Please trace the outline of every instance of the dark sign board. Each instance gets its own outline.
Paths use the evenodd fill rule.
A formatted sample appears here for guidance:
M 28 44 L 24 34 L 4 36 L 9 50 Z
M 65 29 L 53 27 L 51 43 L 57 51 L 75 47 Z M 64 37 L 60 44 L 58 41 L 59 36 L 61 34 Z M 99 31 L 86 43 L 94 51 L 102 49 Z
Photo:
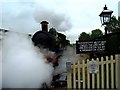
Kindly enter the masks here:
M 76 52 L 77 54 L 82 53 L 95 52 L 104 52 L 105 51 L 105 47 L 106 41 L 102 41 L 98 40 L 100 41 L 96 40 L 98 41 L 76 41 Z

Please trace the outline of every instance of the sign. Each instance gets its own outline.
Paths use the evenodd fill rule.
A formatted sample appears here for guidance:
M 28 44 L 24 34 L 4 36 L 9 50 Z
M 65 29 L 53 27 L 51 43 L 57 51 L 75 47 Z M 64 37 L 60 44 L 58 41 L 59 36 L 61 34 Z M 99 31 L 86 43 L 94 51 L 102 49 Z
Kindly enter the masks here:
M 97 73 L 98 71 L 98 63 L 95 61 L 90 61 L 88 66 L 89 72 L 90 73 Z
M 76 52 L 77 54 L 81 53 L 94 52 L 104 52 L 105 51 L 105 47 L 106 41 L 102 41 L 98 40 L 100 41 L 76 41 Z

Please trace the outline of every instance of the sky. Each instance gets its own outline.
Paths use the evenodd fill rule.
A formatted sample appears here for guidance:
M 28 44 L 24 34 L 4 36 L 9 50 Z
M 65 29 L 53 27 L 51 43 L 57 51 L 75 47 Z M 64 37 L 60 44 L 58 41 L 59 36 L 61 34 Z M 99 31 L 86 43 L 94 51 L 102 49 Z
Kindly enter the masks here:
M 120 0 L 118 3 L 118 16 L 120 16 Z
M 109 9 L 114 11 L 112 15 L 118 17 L 118 3 L 120 0 L 1 0 L 0 3 L 0 28 L 5 29 L 12 31 L 24 33 L 29 33 L 34 34 L 36 31 L 41 30 L 40 22 L 44 20 L 47 20 L 49 23 L 49 28 L 55 28 L 57 31 L 62 33 L 66 35 L 68 40 L 70 40 L 71 43 L 75 43 L 79 36 L 82 32 L 90 33 L 92 30 L 100 28 L 104 33 L 104 27 L 101 26 L 101 24 L 99 14 L 102 12 L 103 8 L 105 5 L 106 4 L 108 8 Z

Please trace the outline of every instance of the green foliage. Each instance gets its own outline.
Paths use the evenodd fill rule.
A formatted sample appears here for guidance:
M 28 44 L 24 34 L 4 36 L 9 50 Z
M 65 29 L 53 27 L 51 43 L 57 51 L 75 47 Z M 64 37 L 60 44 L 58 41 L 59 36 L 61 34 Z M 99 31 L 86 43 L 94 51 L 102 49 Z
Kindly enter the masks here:
M 85 33 L 87 32 L 82 32 L 79 37 L 79 40 L 82 41 L 90 40 L 90 34 Z
M 103 32 L 99 29 L 94 29 L 96 30 L 92 30 L 91 33 L 92 34 L 87 34 L 86 32 L 82 32 L 79 37 L 79 40 L 82 41 L 86 41 L 94 39 L 103 35 Z
M 94 39 L 103 35 L 103 32 L 99 29 L 94 29 L 96 30 L 92 30 L 91 37 L 91 39 Z
M 118 17 L 118 20 L 114 15 L 111 19 L 110 23 L 106 26 L 108 30 L 108 31 L 113 33 L 116 32 L 120 32 L 120 17 Z

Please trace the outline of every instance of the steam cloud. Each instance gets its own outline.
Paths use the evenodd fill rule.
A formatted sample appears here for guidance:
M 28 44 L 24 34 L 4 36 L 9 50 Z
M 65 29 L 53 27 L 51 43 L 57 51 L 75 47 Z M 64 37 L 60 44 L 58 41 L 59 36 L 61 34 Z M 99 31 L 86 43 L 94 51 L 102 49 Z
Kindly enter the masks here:
M 57 31 L 65 31 L 69 30 L 72 26 L 72 24 L 70 22 L 70 18 L 69 17 L 65 15 L 60 13 L 56 13 L 52 10 L 47 10 L 49 9 L 41 8 L 43 9 L 39 9 L 35 10 L 34 15 L 35 20 L 39 23 L 44 20 L 46 20 L 50 23 L 50 27 L 53 27 L 57 29 Z
M 54 75 L 60 74 L 66 72 L 67 72 L 66 69 L 66 62 L 71 62 L 71 63 L 76 61 L 79 60 L 83 60 L 83 58 L 82 58 L 77 54 L 76 53 L 74 49 L 75 48 L 68 47 L 67 48 L 63 53 L 63 55 L 60 59 L 58 63 L 59 63 L 59 64 L 58 68 L 57 66 L 54 72 Z
M 2 46 L 0 46 L 0 50 L 2 54 L 1 53 L 0 55 L 2 55 L 2 71 L 1 69 L 2 75 L 2 87 L 5 88 L 39 88 L 41 87 L 43 83 L 47 83 L 49 86 L 52 79 L 53 74 L 55 75 L 60 74 L 64 72 L 66 72 L 66 62 L 72 62 L 76 60 L 81 60 L 82 58 L 78 55 L 75 54 L 75 50 L 72 48 L 68 47 L 63 53 L 63 54 L 58 63 L 60 64 L 55 68 L 55 70 L 53 69 L 52 64 L 48 63 L 46 63 L 46 59 L 44 58 L 43 53 L 46 53 L 46 50 L 42 49 L 39 50 L 36 46 L 35 48 L 32 42 L 28 36 L 29 35 L 24 34 L 9 32 L 8 32 L 3 39 L 3 41 Z M 54 54 L 54 51 L 53 53 L 50 54 Z M 2 50 L 1 48 L 2 48 L 4 49 Z
M 2 36 L 1 35 L 1 30 L 0 32 L 0 89 L 2 89 L 2 44 L 1 40 Z
M 49 84 L 51 81 L 51 80 L 53 69 L 52 65 L 44 62 L 46 61 L 42 53 L 36 48 L 35 48 L 30 39 L 31 38 L 26 35 L 17 33 L 8 32 L 8 33 L 4 38 L 3 43 L 2 58 L 3 56 L 2 65 L 2 80 L 3 80 L 2 84 L 2 88 L 40 88 L 42 84 L 43 83 L 45 82 Z

